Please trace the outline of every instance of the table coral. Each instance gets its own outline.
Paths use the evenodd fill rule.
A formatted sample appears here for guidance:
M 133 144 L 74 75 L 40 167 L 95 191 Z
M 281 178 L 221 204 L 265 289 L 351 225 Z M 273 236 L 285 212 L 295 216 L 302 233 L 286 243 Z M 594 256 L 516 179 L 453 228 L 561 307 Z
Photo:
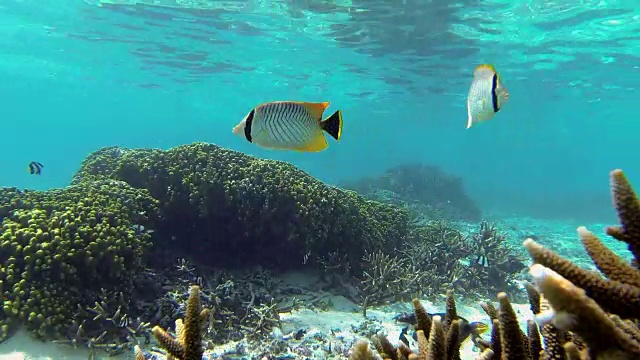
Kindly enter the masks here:
M 20 191 L 14 188 L 4 188 L 0 190 L 0 286 L 4 303 L 0 310 L 1 336 L 6 336 L 12 325 L 23 323 L 37 336 L 45 338 L 56 338 L 66 334 L 72 318 L 78 307 L 84 308 L 93 304 L 103 288 L 115 292 L 130 294 L 134 275 L 143 268 L 140 256 L 149 243 L 149 235 L 139 229 L 149 222 L 149 214 L 155 214 L 157 203 L 146 190 L 132 188 L 124 182 L 111 180 L 103 180 L 94 182 L 84 182 L 67 188 L 47 191 Z
M 211 144 L 195 143 L 167 150 L 107 148 L 98 151 L 87 158 L 74 178 L 74 184 L 84 178 L 107 177 L 125 181 L 134 187 L 148 189 L 153 196 L 160 201 L 162 221 L 156 232 L 166 237 L 167 243 L 173 239 L 204 263 L 215 263 L 221 266 L 244 266 L 249 263 L 266 265 L 271 268 L 286 267 L 300 267 L 332 251 L 339 251 L 347 256 L 353 266 L 357 267 L 365 251 L 385 250 L 390 251 L 401 244 L 408 235 L 408 213 L 396 207 L 367 200 L 355 193 L 326 185 L 290 164 L 279 161 L 263 160 Z

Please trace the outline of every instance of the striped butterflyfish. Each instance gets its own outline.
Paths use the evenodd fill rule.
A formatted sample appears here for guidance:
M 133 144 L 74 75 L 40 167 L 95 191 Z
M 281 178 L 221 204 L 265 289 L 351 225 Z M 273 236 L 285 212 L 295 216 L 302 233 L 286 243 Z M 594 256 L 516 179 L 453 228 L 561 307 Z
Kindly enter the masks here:
M 329 133 L 335 140 L 340 140 L 342 132 L 342 114 L 339 109 L 329 117 L 322 119 L 325 109 L 329 106 L 329 102 L 312 103 L 312 102 L 278 101 L 262 104 L 252 109 L 240 123 L 233 128 L 233 133 L 243 137 L 248 141 L 265 148 L 306 152 L 318 152 L 327 148 L 328 144 L 324 132 Z
M 509 93 L 502 83 L 500 75 L 498 74 L 493 65 L 487 64 L 483 64 L 476 67 L 473 73 L 473 80 L 467 98 L 467 114 L 468 112 L 467 130 L 474 124 L 492 119 L 495 115 L 502 107 L 508 99 Z
M 29 163 L 28 169 L 31 175 L 41 175 L 42 168 L 45 166 L 39 162 L 35 161 L 31 161 L 33 162 Z

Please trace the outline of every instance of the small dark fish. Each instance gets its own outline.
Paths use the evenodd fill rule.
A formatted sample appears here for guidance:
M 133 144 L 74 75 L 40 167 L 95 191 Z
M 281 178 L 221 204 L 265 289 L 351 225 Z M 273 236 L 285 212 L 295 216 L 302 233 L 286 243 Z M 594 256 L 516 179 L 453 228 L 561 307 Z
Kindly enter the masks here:
M 416 323 L 416 318 L 415 313 L 411 312 L 412 313 L 403 313 L 399 314 L 392 318 L 396 321 L 397 322 L 398 322 L 415 325 Z
M 301 340 L 306 334 L 307 331 L 304 329 L 300 329 L 295 333 L 293 337 L 297 340 Z
M 489 263 L 487 257 L 484 255 L 478 255 L 476 258 L 476 264 L 480 265 L 482 267 L 489 267 Z
M 488 326 L 481 322 L 470 322 L 462 317 L 458 316 L 458 320 L 460 320 L 460 328 L 459 339 L 462 344 L 470 335 L 474 344 L 481 334 L 488 330 Z M 393 318 L 398 322 L 414 325 L 416 324 L 416 318 L 415 313 L 401 313 Z M 434 316 L 440 316 L 444 320 L 446 313 L 436 313 L 434 314 L 428 314 L 431 318 Z M 405 332 L 403 328 L 403 333 L 402 332 L 399 339 L 405 343 L 406 339 L 402 339 Z M 416 339 L 415 331 L 412 338 Z
M 399 336 L 399 340 L 403 342 L 406 346 L 410 346 L 410 344 L 408 338 L 407 338 L 409 326 L 407 326 L 402 329 L 400 334 Z
M 33 161 L 29 164 L 29 170 L 30 174 L 35 175 L 41 175 L 41 171 L 44 166 L 44 165 L 39 162 Z

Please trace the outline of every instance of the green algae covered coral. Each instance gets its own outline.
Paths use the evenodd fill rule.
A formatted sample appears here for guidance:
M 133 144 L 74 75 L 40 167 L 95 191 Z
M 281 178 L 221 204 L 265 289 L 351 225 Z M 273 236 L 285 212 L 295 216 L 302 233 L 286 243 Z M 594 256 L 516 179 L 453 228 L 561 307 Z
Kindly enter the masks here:
M 326 185 L 293 166 L 284 162 L 258 159 L 242 153 L 225 149 L 212 144 L 196 143 L 167 150 L 104 148 L 88 156 L 72 181 L 77 184 L 81 179 L 106 177 L 125 181 L 133 187 L 148 189 L 152 196 L 160 201 L 162 218 L 156 234 L 179 242 L 181 248 L 199 256 L 199 260 L 224 266 L 257 263 L 273 267 L 284 266 L 300 266 L 332 251 L 341 251 L 355 267 L 361 260 L 365 249 L 372 251 L 382 250 L 391 251 L 402 243 L 408 234 L 408 213 L 396 207 L 367 200 L 355 193 Z
M 132 188 L 124 182 L 111 180 L 87 181 L 67 188 L 47 191 L 22 191 L 12 188 L 0 188 L 0 285 L 3 301 L 0 311 L 1 335 L 5 338 L 13 325 L 24 324 L 39 337 L 55 338 L 66 332 L 78 307 L 86 307 L 93 303 L 102 288 L 129 294 L 132 290 L 133 275 L 141 269 L 141 254 L 149 242 L 149 235 L 140 229 L 149 223 L 149 215 L 156 213 L 157 201 L 152 198 L 146 190 Z

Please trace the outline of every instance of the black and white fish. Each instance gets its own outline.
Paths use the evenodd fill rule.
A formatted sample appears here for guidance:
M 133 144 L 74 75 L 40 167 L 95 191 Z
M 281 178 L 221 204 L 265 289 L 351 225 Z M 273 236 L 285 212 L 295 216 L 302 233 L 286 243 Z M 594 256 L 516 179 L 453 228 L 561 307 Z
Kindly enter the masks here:
M 503 106 L 509 98 L 509 92 L 503 84 L 499 75 L 493 65 L 487 64 L 481 64 L 474 69 L 473 76 L 473 80 L 467 98 L 467 107 L 468 119 L 466 129 L 470 128 L 474 124 L 492 119 L 495 115 Z

